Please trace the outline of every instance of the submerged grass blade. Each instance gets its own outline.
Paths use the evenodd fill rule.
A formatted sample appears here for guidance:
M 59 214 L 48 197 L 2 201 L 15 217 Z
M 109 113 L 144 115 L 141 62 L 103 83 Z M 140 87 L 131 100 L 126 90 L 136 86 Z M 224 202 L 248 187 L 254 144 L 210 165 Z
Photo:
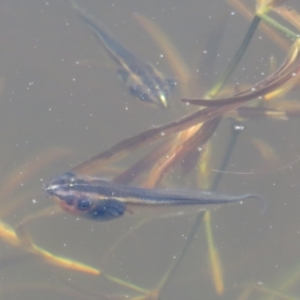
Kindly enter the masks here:
M 287 106 L 281 104 L 277 104 L 266 107 L 241 107 L 234 111 L 229 112 L 228 115 L 230 117 L 246 120 L 265 119 L 270 119 L 277 120 L 286 121 L 292 118 L 299 118 L 300 114 L 300 108 L 299 103 L 292 103 Z
M 284 6 L 280 6 L 278 7 L 274 7 L 273 10 L 275 12 L 291 24 L 298 30 L 300 30 L 300 16 L 298 12 L 294 9 L 290 7 Z
M 222 295 L 224 291 L 224 289 L 223 270 L 221 261 L 218 250 L 217 249 L 214 244 L 214 240 L 212 230 L 211 219 L 211 215 L 210 211 L 206 211 L 204 217 L 205 230 L 207 239 L 208 250 L 210 266 L 211 270 L 212 280 L 214 283 L 215 289 L 218 295 Z
M 184 130 L 200 123 L 206 122 L 220 116 L 229 111 L 237 108 L 252 99 L 252 97 L 239 99 L 237 101 L 233 101 L 227 105 L 223 105 L 220 107 L 209 107 L 191 114 L 176 121 L 157 127 L 149 129 L 143 132 L 120 142 L 111 148 L 97 155 L 73 168 L 72 171 L 76 173 L 93 173 L 98 172 L 110 163 L 112 163 L 131 154 L 135 150 L 147 144 L 150 145 L 158 141 L 166 138 L 176 133 Z M 190 102 L 190 100 L 186 100 L 186 102 Z
M 12 241 L 16 238 L 19 243 L 14 246 L 21 246 L 25 250 L 37 256 L 42 258 L 46 263 L 67 269 L 85 273 L 97 276 L 101 274 L 101 271 L 95 268 L 77 261 L 72 260 L 64 257 L 57 256 L 42 248 L 35 244 L 32 238 L 26 230 L 22 223 L 17 227 L 17 235 L 15 231 L 8 230 L 8 234 L 9 232 L 13 238 Z
M 205 123 L 200 126 L 194 126 L 180 133 L 177 137 L 171 150 L 158 160 L 155 164 L 150 173 L 147 181 L 143 186 L 148 188 L 152 188 L 156 186 L 171 167 L 181 162 L 185 155 L 192 149 L 196 147 L 200 147 L 208 141 L 211 137 L 215 131 L 219 124 L 220 119 L 218 118 Z
M 17 247 L 21 246 L 21 242 L 18 237 L 16 233 L 12 227 L 4 222 L 0 220 L 0 238 L 5 242 L 10 245 Z
M 101 271 L 95 268 L 77 261 L 72 260 L 68 258 L 57 256 L 42 248 L 41 248 L 34 244 L 32 244 L 30 249 L 28 250 L 32 253 L 36 255 L 41 257 L 46 263 L 70 270 L 72 270 L 98 276 L 101 275 Z
M 284 50 L 286 51 L 290 48 L 288 41 L 284 38 L 272 28 L 263 23 L 261 23 L 260 29 L 271 39 Z M 253 20 L 253 14 L 247 6 L 239 0 L 227 0 L 227 2 L 249 20 Z
M 251 100 L 265 95 L 275 91 L 294 78 L 299 74 L 300 70 L 300 63 L 299 59 L 300 53 L 299 49 L 300 45 L 300 40 L 296 40 L 290 50 L 287 57 L 283 63 L 276 72 L 247 90 L 238 93 L 228 98 L 215 99 L 211 100 L 201 99 L 182 99 L 183 102 L 197 105 L 202 106 L 223 106 L 235 104 L 239 104 L 236 108 L 241 105 L 246 103 Z
M 237 66 L 246 51 L 251 40 L 260 22 L 260 17 L 256 16 L 255 16 L 238 50 L 224 72 L 221 77 L 209 92 L 207 95 L 207 98 L 214 98 L 222 88 L 225 84 L 227 80 L 233 72 Z
M 122 184 L 129 184 L 135 180 L 144 170 L 150 170 L 153 165 L 153 162 L 157 161 L 157 160 L 170 150 L 171 147 L 174 140 L 173 138 L 168 138 L 164 143 L 160 145 L 145 156 L 136 163 L 114 178 L 113 179 L 114 182 Z
M 133 150 L 137 149 L 147 144 L 151 144 L 159 140 L 167 138 L 177 132 L 182 131 L 194 125 L 208 121 L 223 115 L 229 111 L 237 108 L 256 98 L 274 91 L 293 78 L 300 72 L 300 65 L 298 61 L 299 55 L 299 41 L 297 40 L 294 44 L 286 60 L 276 72 L 264 80 L 260 82 L 253 87 L 243 92 L 237 94 L 232 97 L 214 100 L 198 99 L 182 99 L 183 102 L 191 103 L 203 106 L 211 106 L 196 112 L 176 121 L 158 127 L 152 128 L 134 136 L 124 140 L 114 146 L 110 149 L 99 154 L 93 157 L 87 161 L 75 167 L 72 171 L 82 173 L 99 171 L 108 164 L 131 154 Z
M 269 25 L 273 26 L 273 27 L 279 31 L 281 31 L 285 36 L 294 40 L 298 38 L 299 38 L 299 34 L 298 34 L 294 32 L 288 28 L 282 25 L 272 18 L 270 17 L 266 14 L 261 14 L 260 17 L 263 21 Z
M 128 282 L 119 278 L 106 274 L 103 273 L 103 276 L 110 281 L 115 283 L 121 286 L 123 286 L 134 291 L 145 294 L 149 293 L 149 290 L 145 289 L 142 288 L 137 285 Z

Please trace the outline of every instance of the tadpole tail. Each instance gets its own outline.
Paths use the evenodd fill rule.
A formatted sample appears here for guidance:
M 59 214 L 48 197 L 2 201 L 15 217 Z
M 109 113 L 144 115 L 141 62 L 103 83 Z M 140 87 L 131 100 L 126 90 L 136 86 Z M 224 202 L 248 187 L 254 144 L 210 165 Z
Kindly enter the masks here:
M 264 198 L 257 194 L 246 194 L 241 201 L 245 199 L 255 199 L 262 205 L 261 214 L 264 214 L 266 211 L 267 207 L 266 202 Z

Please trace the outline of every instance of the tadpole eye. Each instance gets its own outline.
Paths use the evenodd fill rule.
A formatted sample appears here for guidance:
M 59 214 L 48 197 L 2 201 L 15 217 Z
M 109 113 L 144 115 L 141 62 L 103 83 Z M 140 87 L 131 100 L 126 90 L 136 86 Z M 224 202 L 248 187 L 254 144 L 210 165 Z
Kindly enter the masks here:
M 82 210 L 83 210 L 83 211 L 88 209 L 92 206 L 92 202 L 90 200 L 86 199 L 79 199 L 77 202 L 77 209 Z

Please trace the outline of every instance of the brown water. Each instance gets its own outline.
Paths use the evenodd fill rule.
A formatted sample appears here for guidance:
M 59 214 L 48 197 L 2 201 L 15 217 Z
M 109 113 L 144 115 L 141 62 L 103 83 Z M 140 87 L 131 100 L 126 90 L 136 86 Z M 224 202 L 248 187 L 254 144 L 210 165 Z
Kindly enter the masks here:
M 117 79 L 116 67 L 102 47 L 65 1 L 13 1 L 3 0 L 0 4 L 0 67 L 0 75 L 4 82 L 0 105 L 1 140 L 0 177 L 4 189 L 8 187 L 8 176 L 15 178 L 41 162 L 45 162 L 39 172 L 19 181 L 12 194 L 2 192 L 3 220 L 15 227 L 25 216 L 54 204 L 41 193 L 42 184 L 90 157 L 112 146 L 117 142 L 152 126 L 168 122 L 184 114 L 184 110 L 179 102 L 180 94 L 178 90 L 174 93 L 169 110 L 156 110 L 140 104 Z M 296 162 L 289 168 L 277 169 L 298 159 L 299 149 L 299 120 L 281 121 L 262 120 L 247 123 L 235 149 L 228 170 L 234 172 L 259 172 L 255 175 L 224 174 L 219 191 L 229 194 L 257 193 L 267 200 L 267 212 L 262 216 L 256 202 L 225 206 L 211 213 L 215 242 L 223 264 L 225 291 L 223 296 L 217 296 L 211 278 L 204 227 L 200 228 L 181 265 L 163 292 L 162 299 L 268 299 L 266 294 L 255 291 L 247 298 L 241 298 L 245 286 L 257 286 L 276 290 L 299 270 L 300 233 L 299 218 L 299 188 L 300 163 Z M 150 221 L 129 237 L 104 261 L 103 256 L 116 240 L 136 224 L 136 219 L 125 218 L 106 223 L 95 223 L 62 213 L 54 216 L 43 217 L 28 224 L 27 228 L 38 245 L 56 254 L 89 264 L 109 274 L 149 289 L 155 287 L 183 244 L 194 219 L 190 217 Z M 210 75 L 213 79 L 225 68 L 250 24 L 224 1 L 145 1 L 80 1 L 81 5 L 98 17 L 122 43 L 166 73 L 172 75 L 171 69 L 150 37 L 133 18 L 135 11 L 155 20 L 156 24 L 168 35 L 191 68 L 194 77 L 199 76 L 197 70 L 205 58 L 204 51 L 219 47 L 218 56 Z M 100 294 L 136 295 L 130 290 L 109 282 L 105 279 L 52 266 L 18 248 L 0 241 L 0 299 L 102 299 Z M 250 84 L 262 79 L 269 71 L 268 63 L 271 53 L 280 63 L 286 54 L 262 33 L 257 33 L 246 55 L 231 81 Z M 275 149 L 278 159 L 273 165 L 265 161 L 250 141 L 255 138 L 263 139 Z M 228 122 L 224 121 L 213 139 L 219 150 L 214 152 L 217 161 L 222 157 L 229 134 Z M 206 44 L 214 26 L 223 20 L 226 28 L 222 42 L 210 48 Z M 300 296 L 300 290 L 296 283 L 288 291 L 289 295 Z M 59 159 L 45 163 L 55 151 L 62 153 Z M 190 96 L 200 95 L 200 88 L 190 91 Z M 300 9 L 297 1 L 289 1 L 291 6 Z M 201 82 L 206 82 L 209 76 L 201 74 Z M 16 207 L 10 207 L 17 201 Z

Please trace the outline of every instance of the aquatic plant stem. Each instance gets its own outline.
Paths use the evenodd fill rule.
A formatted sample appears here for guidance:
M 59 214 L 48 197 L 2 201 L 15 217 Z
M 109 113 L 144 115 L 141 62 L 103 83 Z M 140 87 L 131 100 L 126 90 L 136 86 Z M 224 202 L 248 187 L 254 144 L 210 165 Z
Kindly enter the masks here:
M 225 155 L 223 158 L 221 165 L 219 169 L 222 171 L 225 171 L 227 167 L 231 157 L 234 148 L 237 143 L 237 141 L 241 131 L 232 129 L 230 140 L 229 139 Z M 215 177 L 213 182 L 211 188 L 212 191 L 216 191 L 222 179 L 224 173 L 222 172 L 218 172 Z
M 246 34 L 246 35 L 234 57 L 217 82 L 210 90 L 206 95 L 207 98 L 214 98 L 222 88 L 240 61 L 244 54 L 261 20 L 260 16 L 255 16 Z
M 149 293 L 149 290 L 145 289 L 142 288 L 137 285 L 131 283 L 116 277 L 103 273 L 102 272 L 102 276 L 103 276 L 108 280 L 117 284 L 123 286 L 127 288 L 135 291 L 138 292 L 145 294 Z
M 299 34 L 297 34 L 288 28 L 282 25 L 278 22 L 269 16 L 265 13 L 264 14 L 260 14 L 259 17 L 262 20 L 266 23 L 270 25 L 275 28 L 281 32 L 286 36 L 293 39 L 294 40 L 298 38 L 299 38 Z
M 231 62 L 228 66 L 223 74 L 220 79 L 206 95 L 207 98 L 212 98 L 216 96 L 218 92 L 222 89 L 226 81 L 232 73 L 240 61 L 246 50 L 258 26 L 260 21 L 259 17 L 255 16 L 249 28 L 245 37 L 236 54 Z M 197 231 L 200 226 L 204 216 L 205 212 L 200 212 L 197 216 L 195 221 L 188 235 L 186 242 L 176 260 L 171 264 L 163 277 L 158 285 L 158 289 L 161 291 L 167 284 L 174 273 L 177 269 L 185 255 L 190 246 Z M 234 146 L 230 146 L 223 160 L 222 167 L 226 167 L 229 161 Z M 222 172 L 219 176 L 218 174 L 212 185 L 212 189 L 216 189 L 220 182 L 222 176 Z M 236 137 L 237 140 L 238 133 Z

